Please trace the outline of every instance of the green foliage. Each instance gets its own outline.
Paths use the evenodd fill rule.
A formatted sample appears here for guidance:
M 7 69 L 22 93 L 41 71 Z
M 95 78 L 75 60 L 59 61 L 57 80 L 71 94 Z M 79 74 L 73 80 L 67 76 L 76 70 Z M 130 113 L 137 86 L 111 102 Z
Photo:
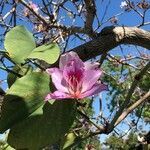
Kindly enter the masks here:
M 108 147 L 112 150 L 126 150 L 127 148 L 124 143 L 122 139 L 117 137 L 118 136 L 113 135 L 111 136 L 107 139 L 105 144 L 108 146 L 110 146 Z
M 148 73 L 144 75 L 143 79 L 140 83 L 139 86 L 143 91 L 148 92 L 148 91 L 150 88 L 150 75 Z
M 27 75 L 21 78 L 16 80 L 16 81 L 7 92 L 4 98 L 4 101 L 2 107 L 2 112 L 0 120 L 0 131 L 1 133 L 12 127 L 15 124 L 21 120 L 25 119 L 29 115 L 32 113 L 44 103 L 44 97 L 49 91 L 49 77 L 47 74 L 38 72 L 36 72 Z
M 62 139 L 61 144 L 61 148 L 62 146 L 64 150 L 71 150 L 69 149 L 76 150 L 81 150 L 85 149 L 89 147 L 92 147 L 96 149 L 101 149 L 101 145 L 98 136 L 94 136 L 86 139 L 84 139 L 91 131 L 92 124 L 91 124 L 81 115 L 77 114 L 76 117 L 77 118 L 74 122 L 74 123 L 71 128 L 69 133 L 63 138 Z M 80 101 L 79 107 L 78 105 L 78 110 L 79 110 L 85 114 L 90 118 L 93 117 L 94 113 L 93 106 L 92 108 L 93 100 L 91 99 L 87 98 Z
M 144 93 L 148 92 L 150 89 L 150 75 L 147 73 L 146 73 L 141 81 L 140 80 L 139 87 L 142 91 Z M 146 102 L 143 109 L 142 114 L 143 117 L 146 123 L 150 123 L 150 118 L 149 120 L 150 116 L 150 100 Z
M 36 48 L 36 44 L 33 35 L 23 26 L 17 26 L 12 29 L 6 34 L 5 41 L 4 43 L 6 51 L 9 53 L 9 57 L 15 62 L 19 64 L 20 63 L 24 63 L 27 58 L 29 58 L 43 60 L 46 62 L 50 64 L 52 64 L 57 61 L 58 57 L 59 59 L 60 50 L 57 44 L 51 43 L 53 44 L 47 44 L 40 46 Z
M 96 150 L 101 150 L 102 148 L 101 149 L 102 146 L 100 142 L 100 140 L 98 136 L 94 136 L 94 137 L 89 138 L 81 142 L 79 142 L 81 143 L 77 145 L 73 148 L 71 149 L 74 150 L 78 150 L 91 149 L 89 148 L 93 149 L 92 148 Z
M 8 145 L 2 150 L 15 150 L 15 149 Z
M 109 149 L 112 150 L 131 150 L 135 149 L 135 147 L 138 141 L 137 140 L 137 136 L 133 133 L 135 132 L 130 132 L 130 133 L 126 139 L 120 138 L 114 134 L 110 136 L 110 137 L 106 139 L 105 145 L 109 146 Z
M 109 86 L 109 92 L 108 90 L 106 99 L 109 100 L 108 107 L 108 109 L 111 111 L 109 112 L 113 112 L 116 106 L 120 106 L 123 102 L 124 101 L 132 82 L 133 81 L 135 76 L 141 71 L 127 65 L 124 65 L 120 63 L 108 61 L 105 61 L 102 66 L 103 70 L 107 73 L 103 78 L 103 79 Z M 133 94 L 132 93 L 131 101 L 130 105 L 140 98 L 140 95 L 146 93 L 150 88 L 150 77 L 148 73 L 147 74 L 146 73 L 142 79 L 143 80 L 139 80 L 139 83 Z M 142 114 L 142 116 L 147 118 L 150 117 L 148 109 L 149 107 L 149 103 L 147 106 L 147 103 L 144 107 Z M 140 117 L 141 117 L 141 107 L 139 107 L 136 109 L 137 110 L 133 112 L 135 116 Z M 136 66 L 142 67 L 141 65 L 141 61 L 139 60 L 133 60 L 135 61 L 128 62 L 126 63 L 136 64 Z M 115 58 L 120 58 L 117 56 L 115 56 Z
M 108 61 L 104 62 L 104 63 L 102 67 L 104 71 L 108 73 L 109 74 L 107 74 L 103 77 L 103 81 L 104 81 L 108 84 L 110 88 L 109 87 L 109 91 L 107 95 L 107 99 L 109 100 L 108 109 L 112 112 L 117 105 L 117 104 L 121 104 L 123 99 L 124 99 L 125 93 L 126 95 L 126 90 L 128 86 L 127 81 L 126 84 L 123 80 L 123 82 L 119 82 L 119 81 L 122 75 L 124 79 L 125 77 L 126 79 L 126 73 L 123 73 L 123 71 L 121 75 L 121 71 L 122 67 L 120 64 L 115 64 Z M 126 69 L 126 67 L 123 68 Z
M 101 150 L 101 144 L 98 136 L 91 137 L 84 140 L 82 140 L 82 138 L 78 136 L 77 136 L 72 132 L 70 132 L 70 133 L 66 135 L 64 140 L 63 147 L 62 149 L 65 150 L 71 150 L 69 149 L 74 150 L 80 150 L 87 149 L 89 148 L 90 150 L 90 147 L 98 150 Z M 71 145 L 71 149 L 70 147 Z
M 2 112 L 0 120 L 0 131 L 3 132 L 10 128 L 10 132 L 8 138 L 8 142 L 12 147 L 22 149 L 22 148 L 37 149 L 45 146 L 49 144 L 53 144 L 59 140 L 68 131 L 72 124 L 74 120 L 76 112 L 75 101 L 73 100 L 55 101 L 53 104 L 47 103 L 44 106 L 44 98 L 46 94 L 50 92 L 49 84 L 50 82 L 49 76 L 47 74 L 39 72 L 34 72 L 26 75 L 20 78 L 15 81 L 7 92 L 2 107 Z
M 75 102 L 72 100 L 66 100 L 62 101 L 55 101 L 53 105 L 46 103 L 42 109 L 42 107 L 40 108 L 28 117 L 28 118 L 12 127 L 9 134 L 8 138 L 8 142 L 11 146 L 16 148 L 17 149 L 21 149 L 28 148 L 33 150 L 35 149 L 36 150 L 49 144 L 53 144 L 59 140 L 68 130 L 74 121 L 76 109 L 75 108 Z
M 150 100 L 148 100 L 147 102 L 146 100 L 144 107 L 142 109 L 142 114 L 141 111 L 141 107 L 138 107 L 135 112 L 137 113 L 135 114 L 139 117 L 141 117 L 141 115 L 144 119 L 146 123 L 150 123 L 150 118 L 149 120 L 150 116 Z M 141 91 L 143 94 L 149 91 L 150 89 L 150 76 L 147 72 L 143 77 L 143 78 L 139 83 L 139 87 Z M 140 98 L 139 96 L 138 98 L 134 99 L 136 100 Z
M 23 66 L 15 65 L 12 70 L 20 75 L 25 76 L 23 75 L 30 74 L 33 70 L 33 69 L 31 65 L 25 65 Z M 9 73 L 7 77 L 7 82 L 10 89 L 11 85 L 20 77 L 18 77 L 14 74 L 13 73 Z
M 9 53 L 10 57 L 10 58 L 17 63 L 23 63 L 24 61 L 31 52 L 36 46 L 36 44 L 33 36 L 32 33 L 31 33 L 23 26 L 17 26 L 12 29 L 6 34 L 5 39 L 4 45 L 7 52 Z
M 73 132 L 69 132 L 64 138 L 63 136 L 63 140 L 61 142 L 61 148 L 64 150 L 65 150 L 71 145 L 75 143 L 77 139 L 77 137 Z
M 144 118 L 145 122 L 150 124 L 150 102 L 145 103 L 147 104 L 144 108 L 144 110 L 142 114 L 142 115 Z
M 0 149 L 3 149 L 6 143 L 5 142 L 5 141 L 0 140 Z
M 6 143 L 3 143 L 2 146 L 0 142 L 0 149 L 3 150 L 16 150 L 10 146 Z
M 131 150 L 133 150 L 138 142 L 137 137 L 137 136 L 134 132 L 130 132 L 130 135 L 129 133 L 128 137 L 126 141 L 127 146 L 128 144 L 128 149 Z
M 35 65 L 35 68 L 30 65 L 32 65 L 28 59 L 39 59 L 34 63 L 36 63 L 42 60 L 52 65 L 59 58 L 60 50 L 56 43 L 42 45 L 36 48 L 36 44 L 33 36 L 25 27 L 21 26 L 16 26 L 8 32 L 5 38 L 5 48 L 9 55 L 9 60 L 15 62 L 16 64 L 13 68 L 11 73 L 9 73 L 7 78 L 9 89 L 5 95 L 0 118 L 0 133 L 2 133 L 8 129 L 10 129 L 10 132 L 8 136 L 8 142 L 13 148 L 22 149 L 27 148 L 32 150 L 41 148 L 47 145 L 55 143 L 67 133 L 73 123 L 75 116 L 76 112 L 76 108 L 75 101 L 73 100 L 53 101 L 49 103 L 44 103 L 44 96 L 51 91 L 52 87 L 49 76 L 47 74 L 40 72 L 34 72 L 34 70 L 39 65 Z
M 51 64 L 55 63 L 59 56 L 60 52 L 60 50 L 57 44 L 46 44 L 48 45 L 43 45 L 36 48 L 32 51 L 28 57 L 29 58 L 33 58 L 41 60 L 43 60 L 48 63 Z

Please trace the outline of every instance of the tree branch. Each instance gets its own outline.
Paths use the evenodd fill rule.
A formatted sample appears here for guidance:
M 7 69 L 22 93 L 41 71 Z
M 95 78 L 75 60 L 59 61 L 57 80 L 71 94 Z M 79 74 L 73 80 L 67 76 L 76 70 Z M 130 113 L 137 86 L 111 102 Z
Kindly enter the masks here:
M 127 108 L 130 103 L 130 100 L 132 95 L 140 80 L 141 80 L 145 73 L 150 67 L 150 61 L 140 72 L 140 73 L 136 75 L 134 81 L 133 81 L 131 86 L 125 99 L 123 104 L 122 104 L 120 108 L 117 112 L 113 119 L 109 125 L 108 130 L 107 129 L 108 133 L 112 131 L 114 127 L 118 125 L 118 123 L 122 122 L 119 120 L 118 122 L 118 119 L 122 116 L 122 112 L 123 112 L 125 108 Z
M 75 51 L 80 57 L 83 61 L 85 61 L 107 52 L 121 44 L 128 44 L 137 45 L 143 47 L 147 49 L 150 49 L 150 32 L 136 27 L 115 27 L 111 26 L 113 27 L 107 27 L 105 28 L 100 32 L 98 37 L 86 43 L 72 49 L 69 51 Z
M 19 2 L 27 8 L 40 20 L 44 25 L 48 26 L 48 22 L 41 16 L 34 11 L 24 0 L 19 0 Z
M 24 0 L 20 0 L 19 2 L 24 6 L 29 9 L 36 18 L 43 23 L 46 29 L 51 29 L 53 28 L 60 29 L 64 32 L 65 32 L 69 35 L 71 35 L 77 33 L 81 33 L 86 34 L 90 37 L 92 37 L 90 38 L 96 37 L 96 32 L 92 31 L 92 26 L 94 19 L 95 13 L 93 12 L 96 12 L 95 8 L 95 4 L 93 0 L 85 0 L 87 4 L 87 16 L 88 14 L 87 21 L 85 27 L 81 27 L 77 26 L 67 27 L 63 25 L 59 25 L 55 23 L 49 22 L 49 21 L 47 22 L 44 17 L 39 14 L 28 5 Z M 89 24 L 89 28 L 88 26 Z
M 85 28 L 90 31 L 92 32 L 93 29 L 92 28 L 93 22 L 96 14 L 96 10 L 95 1 L 93 0 L 84 0 L 86 9 L 86 17 Z
M 138 100 L 132 105 L 125 110 L 120 116 L 117 120 L 115 124 L 113 125 L 116 126 L 126 117 L 126 116 L 141 104 L 147 100 L 150 99 L 150 91 L 146 93 L 142 98 Z

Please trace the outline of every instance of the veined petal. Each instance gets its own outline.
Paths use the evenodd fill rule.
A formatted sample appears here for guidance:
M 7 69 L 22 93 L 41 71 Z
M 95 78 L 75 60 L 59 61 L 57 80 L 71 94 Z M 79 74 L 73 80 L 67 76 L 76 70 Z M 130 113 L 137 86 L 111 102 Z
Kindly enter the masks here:
M 46 69 L 46 72 L 50 75 L 55 72 L 55 70 L 59 69 L 57 68 L 50 68 Z
M 89 61 L 88 61 L 84 63 L 85 69 L 86 70 L 90 70 L 88 69 L 92 70 L 90 69 L 94 70 L 92 69 L 97 69 L 99 65 L 99 63 L 97 62 L 93 62 L 93 63 Z
M 108 86 L 104 84 L 101 84 L 98 83 L 94 84 L 92 88 L 89 90 L 83 93 L 81 93 L 80 98 L 82 99 L 83 98 L 97 94 L 102 91 L 107 90 L 108 90 Z
M 80 82 L 82 77 L 83 77 L 84 70 L 83 67 L 83 62 L 80 66 L 75 60 L 71 60 L 73 61 L 68 62 L 66 66 L 65 66 L 63 71 L 63 75 L 66 81 L 69 81 L 70 77 L 75 77 L 78 81 L 79 82 Z
M 59 91 L 55 91 L 54 93 L 50 93 L 45 97 L 45 101 L 47 101 L 51 99 L 56 99 L 57 100 L 69 98 L 72 98 L 72 96 L 66 93 Z
M 56 88 L 60 91 L 64 92 L 68 92 L 67 85 L 63 78 L 63 73 L 60 69 L 56 68 L 48 68 L 50 69 L 46 69 L 46 72 L 51 75 L 52 81 Z
M 91 89 L 91 88 L 98 80 L 102 74 L 102 71 L 99 69 L 92 70 L 88 69 L 90 70 L 85 70 L 84 72 L 84 76 L 82 80 L 83 80 L 82 87 L 82 93 L 90 89 Z
M 77 60 L 75 61 L 79 64 L 77 65 L 82 65 L 83 67 L 83 62 L 82 61 L 79 57 L 75 52 L 68 52 L 70 53 L 66 53 L 62 55 L 61 55 L 59 63 L 59 68 L 62 69 L 63 69 L 65 65 L 68 65 L 66 64 L 72 60 Z

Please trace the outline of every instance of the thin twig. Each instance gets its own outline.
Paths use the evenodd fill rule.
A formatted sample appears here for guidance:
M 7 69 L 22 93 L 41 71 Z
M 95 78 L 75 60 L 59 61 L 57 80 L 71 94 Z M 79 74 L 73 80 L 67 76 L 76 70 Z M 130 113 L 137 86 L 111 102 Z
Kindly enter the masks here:
M 141 104 L 147 100 L 149 99 L 150 101 L 150 91 L 146 93 L 143 97 L 138 100 L 124 111 L 116 121 L 114 125 L 114 127 L 118 125 L 126 116 Z
M 148 62 L 146 66 L 140 71 L 140 73 L 135 76 L 134 81 L 133 81 L 131 86 L 126 97 L 124 102 L 121 106 L 119 110 L 117 112 L 115 116 L 111 122 L 108 128 L 108 132 L 111 132 L 116 125 L 122 121 L 118 118 L 120 118 L 120 117 L 125 108 L 128 108 L 126 107 L 130 104 L 130 100 L 134 91 L 138 84 L 140 79 L 143 79 L 141 78 L 145 75 L 146 71 L 150 68 L 150 62 Z M 118 120 L 119 119 L 119 122 Z

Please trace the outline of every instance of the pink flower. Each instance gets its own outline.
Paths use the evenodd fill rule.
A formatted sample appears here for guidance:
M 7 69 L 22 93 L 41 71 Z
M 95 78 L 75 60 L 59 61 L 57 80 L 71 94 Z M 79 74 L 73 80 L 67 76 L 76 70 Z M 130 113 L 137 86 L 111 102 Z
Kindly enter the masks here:
M 107 90 L 107 86 L 103 84 L 99 81 L 98 80 L 102 74 L 102 72 L 98 67 L 99 63 L 94 63 L 86 62 L 84 63 L 78 56 L 75 52 L 70 52 L 65 54 L 60 57 L 59 68 L 50 68 L 46 70 L 49 75 L 51 75 L 52 81 L 55 86 L 57 90 L 55 92 L 51 93 L 48 94 L 45 99 L 46 101 L 52 99 L 63 99 L 67 98 L 78 99 L 82 99 L 89 96 L 96 94 L 104 90 Z

